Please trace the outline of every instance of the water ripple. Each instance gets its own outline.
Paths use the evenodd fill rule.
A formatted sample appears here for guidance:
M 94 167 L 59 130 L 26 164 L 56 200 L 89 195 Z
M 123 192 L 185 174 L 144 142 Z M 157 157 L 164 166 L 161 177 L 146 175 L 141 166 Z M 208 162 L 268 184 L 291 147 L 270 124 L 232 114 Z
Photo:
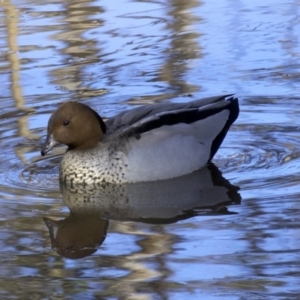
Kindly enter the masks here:
M 56 155 L 43 159 L 38 158 L 39 154 L 36 141 L 25 141 L 6 139 L 1 145 L 1 151 L 0 158 L 1 162 L 0 183 L 1 193 L 8 195 L 13 195 L 39 197 L 50 197 L 57 196 L 58 190 L 59 189 L 58 180 L 59 165 L 60 157 Z

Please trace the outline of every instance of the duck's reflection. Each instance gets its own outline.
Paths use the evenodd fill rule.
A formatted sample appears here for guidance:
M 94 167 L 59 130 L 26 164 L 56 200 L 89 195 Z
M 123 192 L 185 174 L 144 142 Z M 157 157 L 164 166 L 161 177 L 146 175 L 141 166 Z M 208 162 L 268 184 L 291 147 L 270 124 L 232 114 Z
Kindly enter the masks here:
M 43 218 L 45 223 L 49 229 L 52 247 L 62 256 L 75 259 L 89 255 L 95 252 L 104 241 L 110 219 L 142 222 L 160 224 L 172 223 L 198 215 L 225 214 L 230 213 L 226 206 L 234 204 L 240 204 L 241 198 L 238 192 L 239 188 L 229 183 L 222 175 L 216 166 L 211 165 L 191 174 L 173 179 L 153 182 L 117 185 L 109 184 L 104 184 L 100 186 L 62 186 L 63 201 L 70 210 L 70 216 L 62 220 L 56 221 L 48 217 Z
M 52 248 L 56 250 L 58 254 L 64 257 L 74 259 L 81 258 L 92 254 L 97 251 L 97 249 L 103 242 L 106 236 L 109 221 L 100 217 L 99 214 L 87 213 L 73 213 L 72 210 L 67 218 L 58 221 L 48 217 L 44 217 L 44 221 L 49 230 Z

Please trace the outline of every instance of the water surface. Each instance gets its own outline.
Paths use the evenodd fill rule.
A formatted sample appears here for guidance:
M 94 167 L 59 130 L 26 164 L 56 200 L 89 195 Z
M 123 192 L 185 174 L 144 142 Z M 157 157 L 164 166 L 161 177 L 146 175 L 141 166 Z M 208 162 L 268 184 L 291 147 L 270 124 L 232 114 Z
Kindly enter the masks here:
M 299 214 L 299 117 L 300 105 L 298 92 L 299 80 L 299 1 L 213 1 L 122 1 L 115 1 L 3 1 L 0 5 L 0 78 L 2 84 L 0 100 L 0 206 L 0 256 L 2 264 L 0 272 L 0 298 L 73 299 L 249 299 L 297 299 L 300 273 Z M 206 202 L 176 202 L 178 206 L 158 206 L 165 215 L 157 218 L 147 214 L 139 201 L 128 208 L 120 196 L 109 209 L 109 200 L 96 217 L 88 213 L 89 225 L 75 210 L 75 234 L 91 237 L 83 230 L 99 229 L 95 251 L 79 259 L 66 258 L 46 225 L 74 223 L 74 208 L 60 192 L 58 181 L 58 167 L 63 148 L 57 149 L 45 158 L 40 158 L 40 148 L 46 133 L 47 119 L 60 102 L 73 99 L 90 105 L 105 117 L 113 116 L 119 111 L 143 104 L 151 104 L 166 101 L 180 102 L 211 95 L 236 93 L 240 100 L 241 113 L 214 160 L 226 183 L 240 188 L 238 201 L 223 200 L 224 193 L 210 192 Z M 153 208 L 162 193 L 151 195 Z

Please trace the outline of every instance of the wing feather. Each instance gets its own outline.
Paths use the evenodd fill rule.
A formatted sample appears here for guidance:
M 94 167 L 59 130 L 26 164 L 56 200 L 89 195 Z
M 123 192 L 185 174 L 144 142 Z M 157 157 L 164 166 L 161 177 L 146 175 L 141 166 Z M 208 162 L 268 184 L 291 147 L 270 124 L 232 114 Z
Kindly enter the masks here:
M 133 125 L 147 118 L 153 116 L 154 119 L 157 118 L 156 115 L 163 114 L 170 112 L 201 108 L 217 102 L 228 102 L 224 100 L 233 95 L 223 95 L 219 96 L 203 98 L 198 100 L 182 103 L 161 103 L 152 105 L 142 106 L 133 109 L 127 110 L 118 114 L 114 117 L 106 121 L 107 129 L 109 134 L 121 128 L 125 128 Z M 231 98 L 227 100 L 230 101 Z
M 237 98 L 231 98 L 226 101 L 218 102 L 199 107 L 193 108 L 182 109 L 167 111 L 160 112 L 153 115 L 148 116 L 126 128 L 121 135 L 122 137 L 139 136 L 144 133 L 157 128 L 164 126 L 170 126 L 181 123 L 190 124 L 200 120 L 205 119 L 220 112 L 225 109 L 228 109 L 230 112 L 228 119 L 223 129 L 226 128 L 225 135 L 231 125 L 236 119 L 238 115 L 238 105 Z

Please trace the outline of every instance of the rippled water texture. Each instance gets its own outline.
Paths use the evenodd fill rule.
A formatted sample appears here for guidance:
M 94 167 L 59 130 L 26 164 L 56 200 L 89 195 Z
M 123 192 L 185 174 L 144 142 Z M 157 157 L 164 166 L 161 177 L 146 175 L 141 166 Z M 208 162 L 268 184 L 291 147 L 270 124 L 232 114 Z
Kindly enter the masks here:
M 255 299 L 299 299 L 300 257 L 299 178 L 300 164 L 299 119 L 300 33 L 299 14 L 300 2 L 296 0 L 152 1 L 5 1 L 0 2 L 0 163 L 0 299 Z M 64 148 L 58 148 L 45 158 L 40 157 L 40 148 L 46 133 L 47 120 L 59 103 L 71 99 L 90 105 L 105 117 L 113 116 L 119 111 L 139 105 L 168 101 L 179 102 L 206 96 L 235 93 L 240 99 L 241 114 L 214 160 L 216 166 L 189 177 L 153 185 L 111 187 L 98 190 L 60 190 L 58 183 L 58 166 Z

